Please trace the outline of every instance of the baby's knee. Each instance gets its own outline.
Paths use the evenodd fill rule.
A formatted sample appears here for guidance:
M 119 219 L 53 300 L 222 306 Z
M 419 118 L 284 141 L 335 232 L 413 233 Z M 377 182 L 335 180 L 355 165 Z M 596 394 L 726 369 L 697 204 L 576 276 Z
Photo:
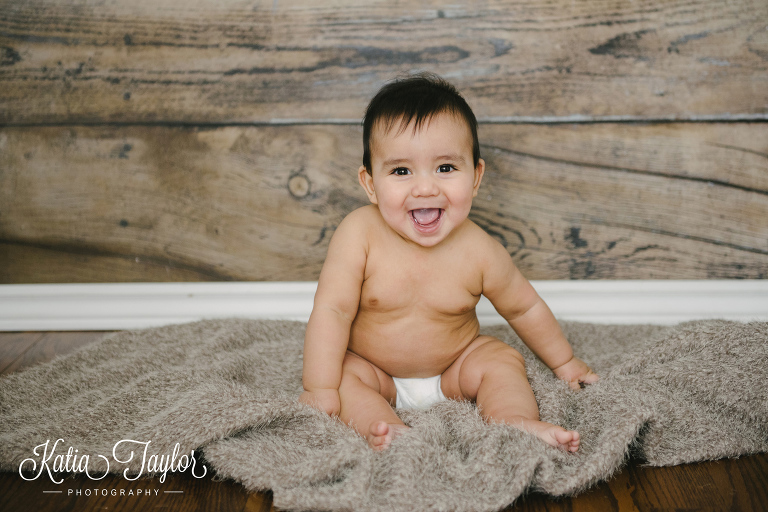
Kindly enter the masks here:
M 488 356 L 486 359 L 486 371 L 497 369 L 505 371 L 513 370 L 525 372 L 525 361 L 520 352 L 506 344 L 500 342 Z
M 459 381 L 462 389 L 475 389 L 487 374 L 499 371 L 506 372 L 512 371 L 525 373 L 525 364 L 523 356 L 515 349 L 498 339 L 491 338 L 491 340 L 478 347 L 468 355 L 462 364 L 459 373 Z
M 524 371 L 525 367 L 525 360 L 519 351 L 499 340 L 494 339 L 493 341 L 487 343 L 476 350 L 472 359 L 467 361 L 470 370 L 474 367 L 483 373 L 493 369 L 502 368 L 507 369 L 511 368 Z
M 365 359 L 350 352 L 347 352 L 342 364 L 342 386 L 347 381 L 360 382 L 371 388 L 378 388 L 378 378 L 375 371 L 370 364 Z
M 514 348 L 501 342 L 503 346 L 500 350 L 500 360 L 504 361 L 507 364 L 511 364 L 516 366 L 525 367 L 525 360 L 521 353 Z

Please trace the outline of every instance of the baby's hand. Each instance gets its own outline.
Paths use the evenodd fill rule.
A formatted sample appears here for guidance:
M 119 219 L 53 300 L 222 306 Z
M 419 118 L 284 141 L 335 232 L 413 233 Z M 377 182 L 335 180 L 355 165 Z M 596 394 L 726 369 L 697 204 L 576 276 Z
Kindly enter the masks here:
M 588 365 L 578 358 L 574 356 L 570 361 L 552 370 L 557 377 L 567 382 L 571 388 L 577 390 L 581 388 L 581 383 L 590 384 L 597 382 L 600 377 L 590 369 Z
M 340 400 L 338 390 L 334 389 L 321 389 L 313 391 L 305 391 L 300 395 L 299 400 L 301 402 L 311 406 L 332 416 L 338 415 L 340 410 Z

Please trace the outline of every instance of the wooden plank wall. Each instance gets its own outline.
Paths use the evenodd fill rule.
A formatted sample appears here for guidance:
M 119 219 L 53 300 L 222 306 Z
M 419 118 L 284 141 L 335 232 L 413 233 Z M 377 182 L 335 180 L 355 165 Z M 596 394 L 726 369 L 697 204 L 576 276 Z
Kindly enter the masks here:
M 0 283 L 247 280 L 270 281 L 316 280 L 333 230 L 349 211 L 367 202 L 354 176 L 362 156 L 360 120 L 366 103 L 381 85 L 398 74 L 426 70 L 440 74 L 459 86 L 480 120 L 481 151 L 489 168 L 471 218 L 500 240 L 531 279 L 767 278 L 768 272 L 768 4 L 763 0 L 592 0 L 411 2 L 355 0 L 332 1 L 184 0 L 0 0 Z

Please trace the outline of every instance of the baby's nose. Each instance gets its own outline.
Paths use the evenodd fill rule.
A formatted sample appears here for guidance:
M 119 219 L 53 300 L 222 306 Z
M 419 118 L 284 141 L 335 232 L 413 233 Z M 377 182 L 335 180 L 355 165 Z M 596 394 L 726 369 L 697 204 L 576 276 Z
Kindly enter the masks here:
M 412 194 L 416 197 L 431 196 L 439 194 L 439 188 L 436 182 L 436 179 L 430 175 L 421 175 L 416 178 L 412 191 Z

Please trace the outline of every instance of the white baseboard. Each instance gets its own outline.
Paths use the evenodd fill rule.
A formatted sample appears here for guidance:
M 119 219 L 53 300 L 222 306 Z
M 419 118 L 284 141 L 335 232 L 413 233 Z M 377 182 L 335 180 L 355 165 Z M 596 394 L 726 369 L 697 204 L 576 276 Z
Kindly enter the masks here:
M 235 283 L 149 283 L 0 285 L 0 331 L 99 330 L 117 330 L 141 328 L 194 321 L 205 318 L 239 317 L 307 320 L 312 308 L 316 282 L 239 282 Z M 633 323 L 672 324 L 694 319 L 719 318 L 741 321 L 768 321 L 768 280 L 690 281 L 533 281 L 534 286 L 559 319 L 585 322 L 626 324 Z M 484 297 L 476 308 L 481 324 L 488 325 L 505 322 Z

